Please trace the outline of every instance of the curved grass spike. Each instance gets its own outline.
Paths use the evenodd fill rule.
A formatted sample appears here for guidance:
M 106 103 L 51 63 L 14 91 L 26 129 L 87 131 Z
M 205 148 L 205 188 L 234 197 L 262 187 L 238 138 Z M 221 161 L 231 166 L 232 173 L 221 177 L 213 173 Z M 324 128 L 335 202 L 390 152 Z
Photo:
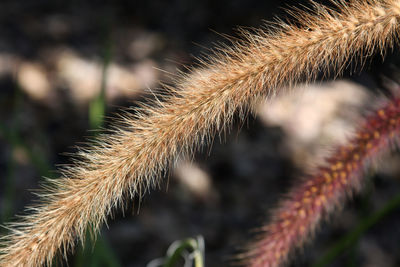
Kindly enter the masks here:
M 296 11 L 297 24 L 283 24 L 269 31 L 260 30 L 255 33 L 243 33 L 243 41 L 234 41 L 232 47 L 222 48 L 198 67 L 178 78 L 163 102 L 154 102 L 152 106 L 145 106 L 135 115 L 126 114 L 112 133 L 99 138 L 89 148 L 81 149 L 73 165 L 62 169 L 62 178 L 49 182 L 41 196 L 42 202 L 28 209 L 29 214 L 9 225 L 10 234 L 2 238 L 0 253 L 0 266 L 33 266 L 50 265 L 53 258 L 59 251 L 65 256 L 67 251 L 73 248 L 78 238 L 83 241 L 85 231 L 90 224 L 96 232 L 115 206 L 122 204 L 122 195 L 140 196 L 151 187 L 160 182 L 159 175 L 180 153 L 189 153 L 230 124 L 233 114 L 238 110 L 242 112 L 248 109 L 252 102 L 260 97 L 274 95 L 279 92 L 278 88 L 292 85 L 300 80 L 311 81 L 318 72 L 334 71 L 339 73 L 353 57 L 369 55 L 376 51 L 382 52 L 392 45 L 399 32 L 400 0 L 356 0 L 348 2 L 339 1 L 335 11 L 315 4 L 312 11 Z
M 364 123 L 357 131 L 354 138 L 348 141 L 346 145 L 339 147 L 326 161 L 325 165 L 316 168 L 315 174 L 305 178 L 301 183 L 295 185 L 280 205 L 272 214 L 272 221 L 263 227 L 256 241 L 248 247 L 248 252 L 243 254 L 246 259 L 246 266 L 257 267 L 273 267 L 282 266 L 288 259 L 293 250 L 302 246 L 305 242 L 315 231 L 319 223 L 336 208 L 340 207 L 348 195 L 359 190 L 363 183 L 364 175 L 370 164 L 375 159 L 382 153 L 390 148 L 394 143 L 398 143 L 400 135 L 400 99 L 399 94 L 400 88 L 397 84 L 396 92 L 397 96 L 392 99 L 387 99 L 385 104 L 365 119 Z

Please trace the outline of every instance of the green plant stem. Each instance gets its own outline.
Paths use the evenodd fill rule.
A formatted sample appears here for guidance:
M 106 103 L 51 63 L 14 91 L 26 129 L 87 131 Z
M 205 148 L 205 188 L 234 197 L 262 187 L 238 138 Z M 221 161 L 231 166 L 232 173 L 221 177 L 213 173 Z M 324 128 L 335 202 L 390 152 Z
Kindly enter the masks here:
M 96 239 L 87 234 L 85 247 L 80 248 L 75 258 L 75 266 L 80 267 L 78 266 L 84 267 L 89 266 L 94 267 L 99 266 L 120 267 L 120 265 L 117 258 L 108 244 L 107 240 L 101 235 Z M 107 84 L 107 72 L 112 56 L 112 44 L 109 31 L 109 23 L 106 19 L 103 22 L 104 41 L 103 59 L 101 86 L 99 94 L 89 103 L 89 125 L 92 130 L 98 130 L 103 126 L 106 107 L 105 93 Z M 91 247 L 91 250 L 86 249 Z
M 384 217 L 400 207 L 400 194 L 395 196 L 395 197 L 388 201 L 384 207 L 370 216 L 364 220 L 352 231 L 337 241 L 334 246 L 313 265 L 313 267 L 320 267 L 325 266 L 331 262 L 340 254 L 347 249 L 355 244 L 364 233 L 384 218 Z
M 197 240 L 193 238 L 189 238 L 180 242 L 176 249 L 167 257 L 163 266 L 164 267 L 174 267 L 178 260 L 182 257 L 182 253 L 188 249 L 193 250 L 194 261 L 195 267 L 204 267 L 204 263 L 203 256 L 201 251 Z
M 104 121 L 105 109 L 105 94 L 107 83 L 107 74 L 108 68 L 110 64 L 112 56 L 112 43 L 110 39 L 109 28 L 108 22 L 104 22 L 104 33 L 105 31 L 104 44 L 103 58 L 102 75 L 100 93 L 90 102 L 89 109 L 89 121 L 91 129 L 98 129 L 103 126 Z

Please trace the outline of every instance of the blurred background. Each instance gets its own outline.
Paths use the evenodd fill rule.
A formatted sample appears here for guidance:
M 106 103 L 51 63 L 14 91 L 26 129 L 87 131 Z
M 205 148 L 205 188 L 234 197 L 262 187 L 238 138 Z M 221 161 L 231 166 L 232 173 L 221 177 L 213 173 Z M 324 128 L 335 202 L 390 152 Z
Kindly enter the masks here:
M 159 81 L 170 84 L 175 73 L 196 62 L 195 58 L 200 56 L 219 42 L 228 43 L 219 33 L 237 36 L 236 26 L 258 27 L 285 13 L 283 7 L 309 5 L 306 1 L 258 1 L 254 0 L 188 1 L 87 1 L 15 0 L 0 2 L 0 223 L 10 221 L 23 212 L 24 207 L 35 200 L 32 190 L 38 189 L 43 177 L 57 178 L 56 166 L 71 162 L 66 154 L 76 152 L 76 145 L 97 134 L 100 127 L 106 128 L 114 114 L 125 107 L 133 106 L 161 89 Z M 152 191 L 140 203 L 127 200 L 127 208 L 123 211 L 117 210 L 99 238 L 69 256 L 68 261 L 56 260 L 53 266 L 146 266 L 151 260 L 163 257 L 173 241 L 201 235 L 205 241 L 205 266 L 226 266 L 253 235 L 251 230 L 268 220 L 268 212 L 298 178 L 332 149 L 335 144 L 342 143 L 351 133 L 358 118 L 373 101 L 378 102 L 383 75 L 397 78 L 398 47 L 386 55 L 384 63 L 380 57 L 370 60 L 363 71 L 345 71 L 343 79 L 304 86 L 286 96 L 260 106 L 257 116 L 248 118 L 244 123 L 235 122 L 231 131 L 216 137 L 213 147 L 206 147 L 195 155 L 194 160 L 180 159 L 160 188 Z M 343 211 L 332 216 L 327 224 L 322 225 L 315 239 L 293 261 L 292 266 L 400 266 L 400 160 L 399 153 L 395 150 L 382 158 L 368 175 L 364 191 L 345 205 Z M 7 231 L 1 227 L 2 236 Z

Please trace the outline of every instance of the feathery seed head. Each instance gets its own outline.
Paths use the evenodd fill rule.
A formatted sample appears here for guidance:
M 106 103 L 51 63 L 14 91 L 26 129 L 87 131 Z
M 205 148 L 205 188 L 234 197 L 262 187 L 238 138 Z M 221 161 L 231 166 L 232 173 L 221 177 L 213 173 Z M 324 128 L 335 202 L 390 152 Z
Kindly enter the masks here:
M 302 246 L 307 239 L 313 234 L 318 224 L 335 208 L 339 208 L 345 197 L 355 191 L 359 190 L 362 184 L 364 170 L 368 167 L 370 162 L 378 157 L 380 153 L 389 149 L 391 144 L 398 141 L 400 131 L 400 97 L 395 97 L 394 99 L 388 100 L 382 107 L 366 118 L 364 123 L 359 129 L 354 137 L 347 144 L 340 147 L 326 161 L 326 165 L 316 168 L 315 174 L 308 177 L 295 186 L 289 193 L 287 198 L 282 202 L 277 210 L 272 213 L 272 221 L 262 228 L 263 232 L 254 243 L 249 246 L 248 251 L 245 255 L 248 265 L 254 267 L 262 266 L 275 267 L 280 266 L 287 261 L 288 257 L 293 250 Z

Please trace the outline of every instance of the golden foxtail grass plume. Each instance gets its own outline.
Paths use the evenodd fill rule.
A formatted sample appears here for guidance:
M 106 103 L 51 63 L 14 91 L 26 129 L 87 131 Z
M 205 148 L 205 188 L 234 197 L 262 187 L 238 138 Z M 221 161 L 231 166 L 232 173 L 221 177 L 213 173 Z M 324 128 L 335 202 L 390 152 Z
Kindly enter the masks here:
M 365 172 L 373 161 L 390 148 L 394 143 L 398 143 L 400 130 L 400 109 L 399 84 L 394 93 L 398 95 L 392 99 L 387 99 L 381 107 L 365 119 L 364 123 L 357 131 L 354 138 L 349 140 L 346 144 L 340 147 L 327 159 L 325 164 L 315 169 L 315 174 L 305 178 L 301 183 L 295 185 L 281 204 L 272 214 L 272 221 L 263 227 L 256 241 L 249 246 L 247 252 L 242 255 L 246 260 L 246 266 L 259 267 L 277 267 L 287 262 L 289 256 L 295 248 L 301 247 L 308 238 L 314 233 L 317 226 L 324 218 L 336 208 L 340 207 L 347 196 L 361 188 Z
M 189 153 L 213 136 L 215 132 L 223 130 L 230 122 L 235 112 L 239 110 L 242 115 L 256 99 L 278 93 L 277 88 L 294 84 L 300 80 L 309 81 L 320 72 L 334 71 L 338 74 L 353 57 L 369 55 L 377 50 L 381 52 L 392 45 L 399 31 L 400 9 L 400 0 L 356 0 L 348 2 L 339 1 L 334 11 L 314 3 L 314 10 L 294 12 L 298 21 L 294 24 L 281 23 L 271 30 L 259 30 L 253 33 L 243 32 L 243 41 L 233 41 L 232 47 L 221 48 L 198 67 L 177 79 L 174 88 L 169 88 L 170 92 L 162 102 L 154 101 L 153 105 L 145 105 L 134 115 L 124 114 L 122 120 L 112 133 L 98 138 L 90 148 L 80 150 L 73 166 L 62 168 L 62 178 L 50 182 L 41 196 L 42 201 L 28 210 L 29 214 L 10 226 L 10 234 L 1 239 L 0 266 L 39 266 L 50 263 L 59 250 L 64 256 L 68 250 L 73 248 L 77 239 L 83 239 L 85 231 L 90 224 L 97 231 L 113 208 L 121 204 L 122 195 L 140 196 L 151 187 L 159 182 L 160 173 L 181 153 Z

